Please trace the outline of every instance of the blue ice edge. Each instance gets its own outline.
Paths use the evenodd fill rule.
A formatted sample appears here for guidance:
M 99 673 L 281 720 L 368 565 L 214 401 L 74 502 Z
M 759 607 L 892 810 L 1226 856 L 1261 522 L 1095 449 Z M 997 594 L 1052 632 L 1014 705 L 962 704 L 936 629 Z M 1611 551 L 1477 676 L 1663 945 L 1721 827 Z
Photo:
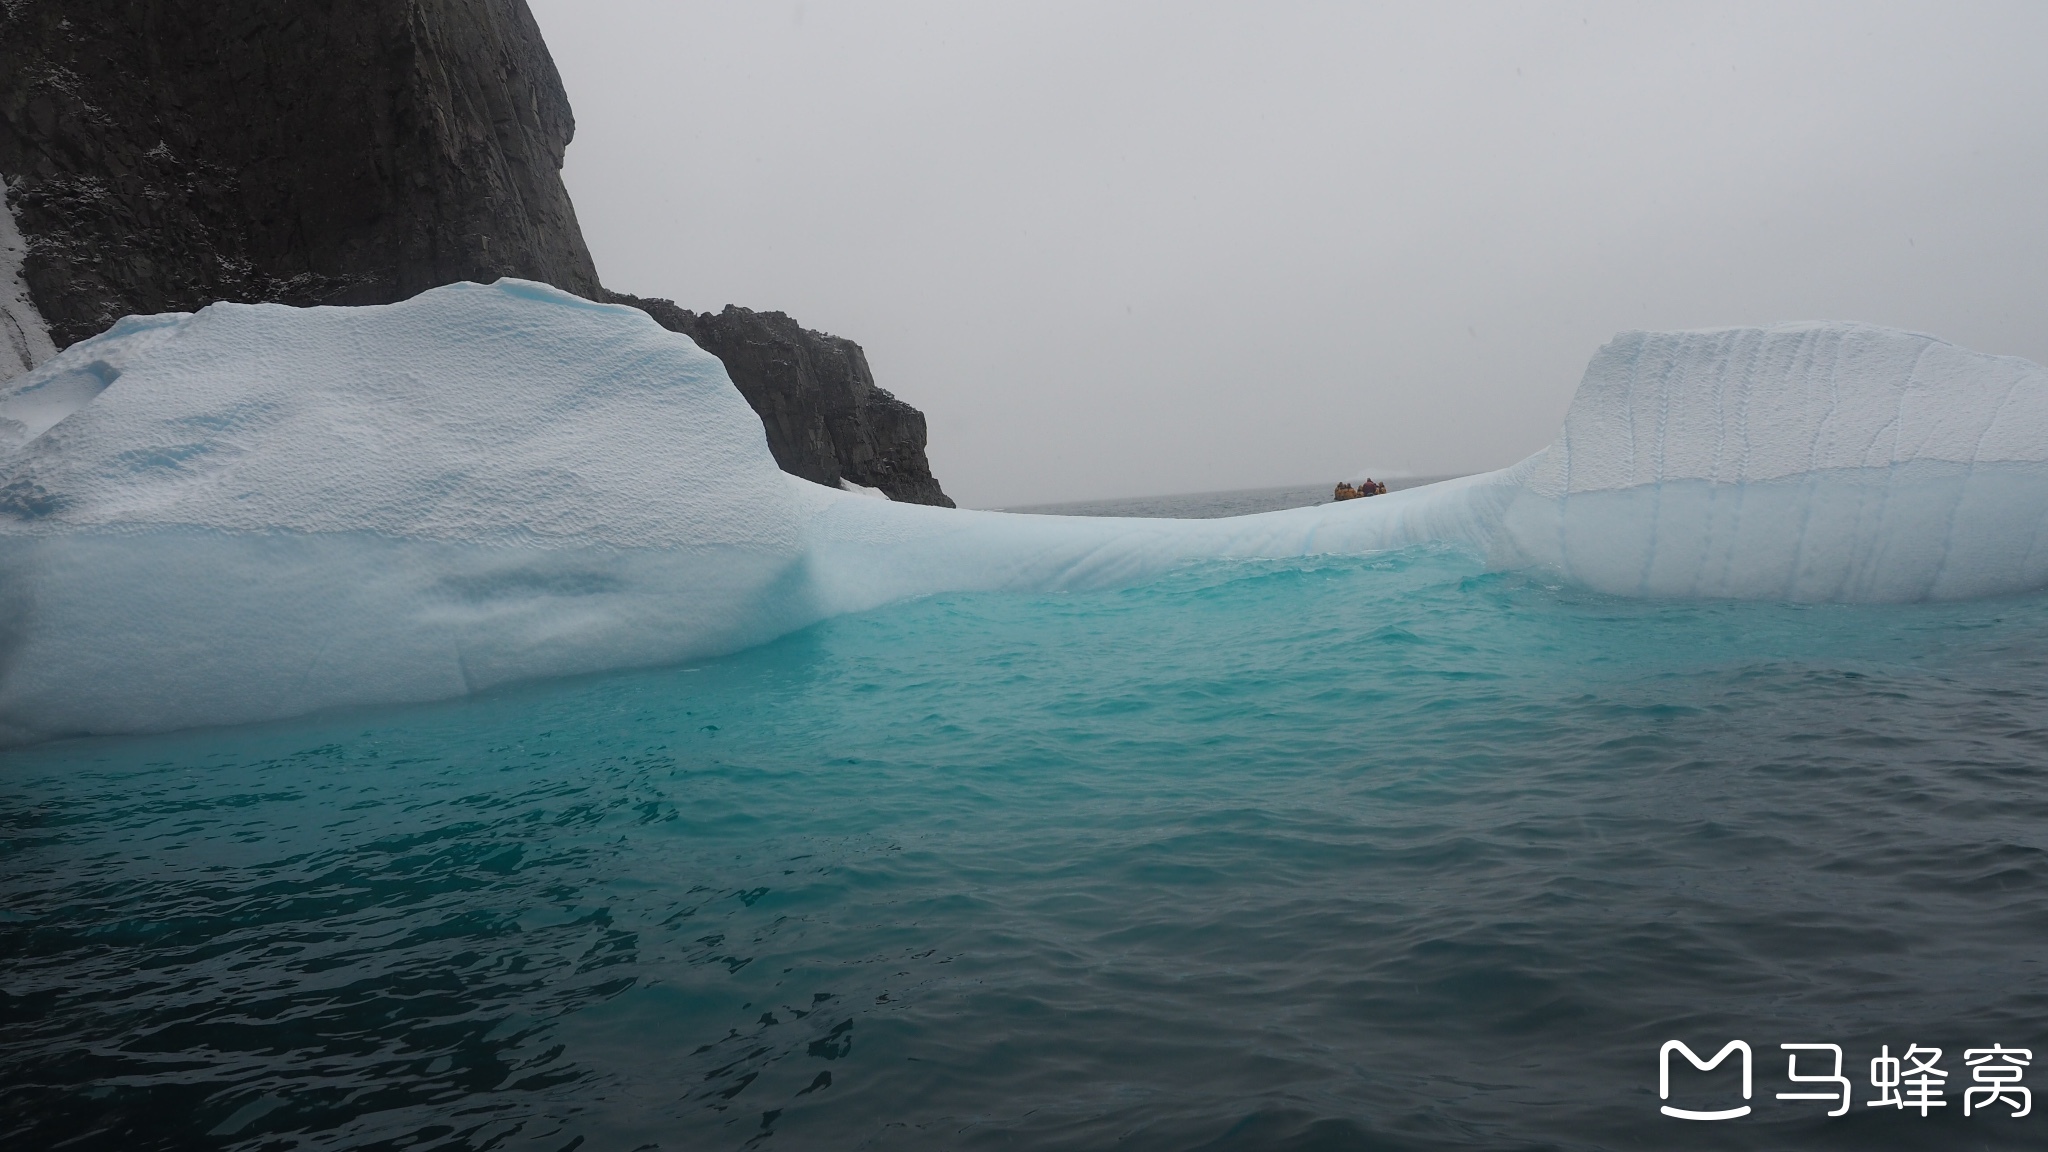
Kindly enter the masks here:
M 1622 335 L 1596 353 L 1556 442 L 1513 468 L 1364 500 L 1243 517 L 1199 521 L 1021 515 L 894 504 L 821 488 L 778 472 L 754 417 L 715 359 L 631 309 L 594 305 L 540 284 L 453 285 L 389 307 L 350 309 L 217 305 L 194 314 L 129 320 L 0 391 L 0 742 L 253 721 L 332 707 L 444 699 L 515 681 L 680 661 L 743 649 L 829 616 L 943 591 L 1092 589 L 1140 581 L 1193 561 L 1368 553 L 1431 544 L 1469 550 L 1495 568 L 1541 567 L 1578 586 L 1620 595 L 1883 603 L 1996 595 L 2048 587 L 2048 373 L 2028 361 L 1973 353 L 1927 336 L 1851 323 Z

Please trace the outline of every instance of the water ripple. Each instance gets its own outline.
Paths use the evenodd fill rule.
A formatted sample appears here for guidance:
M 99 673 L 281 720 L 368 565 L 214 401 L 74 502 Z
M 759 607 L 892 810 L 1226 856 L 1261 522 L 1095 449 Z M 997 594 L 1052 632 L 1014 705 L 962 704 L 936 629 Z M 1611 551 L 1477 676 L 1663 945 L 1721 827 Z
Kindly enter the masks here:
M 964 1148 L 1303 1149 L 2037 1146 L 2031 1121 L 1865 1112 L 1836 1122 L 1769 1097 L 1779 1041 L 1834 1040 L 1865 1061 L 1879 1044 L 2048 1046 L 2040 941 L 2048 931 L 2048 600 L 1896 608 L 1613 601 L 1423 551 L 1362 560 L 1201 566 L 1141 588 L 1068 597 L 941 597 L 840 621 L 704 666 L 546 684 L 453 704 L 147 739 L 74 742 L 7 754 L 0 768 L 0 1136 L 10 1148 Z M 1731 1125 L 1685 1125 L 1656 1115 L 1655 1053 L 1662 1040 L 1740 1038 L 1760 1053 L 1758 1115 Z

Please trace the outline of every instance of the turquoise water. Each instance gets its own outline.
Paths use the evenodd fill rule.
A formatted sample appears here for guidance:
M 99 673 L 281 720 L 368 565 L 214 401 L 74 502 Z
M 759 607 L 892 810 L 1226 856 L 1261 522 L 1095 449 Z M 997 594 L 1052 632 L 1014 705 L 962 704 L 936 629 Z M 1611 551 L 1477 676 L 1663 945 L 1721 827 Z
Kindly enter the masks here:
M 1480 568 L 1456 553 L 1418 551 L 1364 560 L 1206 565 L 1139 588 L 1069 596 L 943 596 L 823 624 L 770 645 L 698 666 L 548 683 L 462 702 L 133 740 L 77 741 L 6 753 L 0 777 L 0 1142 L 11 1148 L 1210 1148 L 2037 1148 L 2048 1116 L 1959 1115 L 1967 1046 L 2047 1047 L 2048 598 L 1883 608 L 1614 600 Z M 1755 1113 L 1706 1125 L 1658 1115 L 1657 1047 L 1675 1037 L 1705 1054 L 1738 1037 L 1757 1051 Z M 1944 1047 L 1950 1105 L 1928 1117 L 1864 1107 L 1868 1058 L 1915 1044 Z M 1850 1117 L 1787 1101 L 1779 1042 L 1841 1043 L 1857 1093 Z

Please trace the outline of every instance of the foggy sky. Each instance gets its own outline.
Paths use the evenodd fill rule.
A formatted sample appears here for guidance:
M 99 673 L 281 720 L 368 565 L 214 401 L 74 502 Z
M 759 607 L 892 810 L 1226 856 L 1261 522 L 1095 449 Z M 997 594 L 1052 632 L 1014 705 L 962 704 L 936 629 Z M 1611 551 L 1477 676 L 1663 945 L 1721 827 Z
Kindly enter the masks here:
M 1922 330 L 1980 350 L 2048 358 L 2048 5 L 1213 4 L 677 3 L 672 0 L 532 0 L 578 118 L 564 173 L 605 284 L 699 308 L 770 308 L 863 344 L 880 383 L 928 414 L 933 471 L 965 507 L 1325 481 L 1366 471 L 1463 472 L 1503 466 L 1550 442 L 1589 356 L 1616 331 L 1833 318 Z

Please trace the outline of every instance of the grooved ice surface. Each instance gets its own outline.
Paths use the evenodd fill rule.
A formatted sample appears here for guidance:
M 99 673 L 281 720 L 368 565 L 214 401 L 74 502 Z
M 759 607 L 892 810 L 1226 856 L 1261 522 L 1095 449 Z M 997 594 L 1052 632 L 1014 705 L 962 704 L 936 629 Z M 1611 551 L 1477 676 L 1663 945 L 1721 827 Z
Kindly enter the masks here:
M 1591 588 L 1628 594 L 1891 600 L 1994 594 L 2048 586 L 2048 384 L 2041 367 L 1891 330 L 1840 324 L 1620 336 L 1597 354 L 1555 445 L 1504 471 L 1363 500 L 1238 518 L 1190 521 L 1016 515 L 890 503 L 813 485 L 777 471 L 757 419 L 712 357 L 637 312 L 510 280 L 443 287 L 396 305 L 351 309 L 216 305 L 195 314 L 132 318 L 0 389 L 0 742 L 275 718 L 337 705 L 444 699 L 507 681 L 669 662 L 735 650 L 834 614 L 941 591 L 1078 589 L 1137 580 L 1192 560 L 1364 552 L 1429 543 L 1463 546 L 1498 566 L 1540 565 Z
M 2028 360 L 1979 354 L 1928 336 L 1860 324 L 1803 322 L 1762 329 L 1623 334 L 1601 349 L 1590 364 L 1556 443 L 1503 475 L 1520 488 L 1490 549 L 1497 563 L 1545 565 L 1588 587 L 1623 594 L 1855 601 L 1901 601 L 1999 594 L 2048 585 L 2048 373 Z
M 1970 352 L 1933 337 L 1863 324 L 1801 323 L 1758 329 L 1623 334 L 1599 350 L 1588 368 L 1556 443 L 1532 459 L 1524 482 L 1534 493 L 1549 496 L 1616 490 L 1683 480 L 1741 484 L 1843 469 L 1886 468 L 1909 463 L 2038 463 L 2048 456 L 2048 374 L 2030 361 Z

